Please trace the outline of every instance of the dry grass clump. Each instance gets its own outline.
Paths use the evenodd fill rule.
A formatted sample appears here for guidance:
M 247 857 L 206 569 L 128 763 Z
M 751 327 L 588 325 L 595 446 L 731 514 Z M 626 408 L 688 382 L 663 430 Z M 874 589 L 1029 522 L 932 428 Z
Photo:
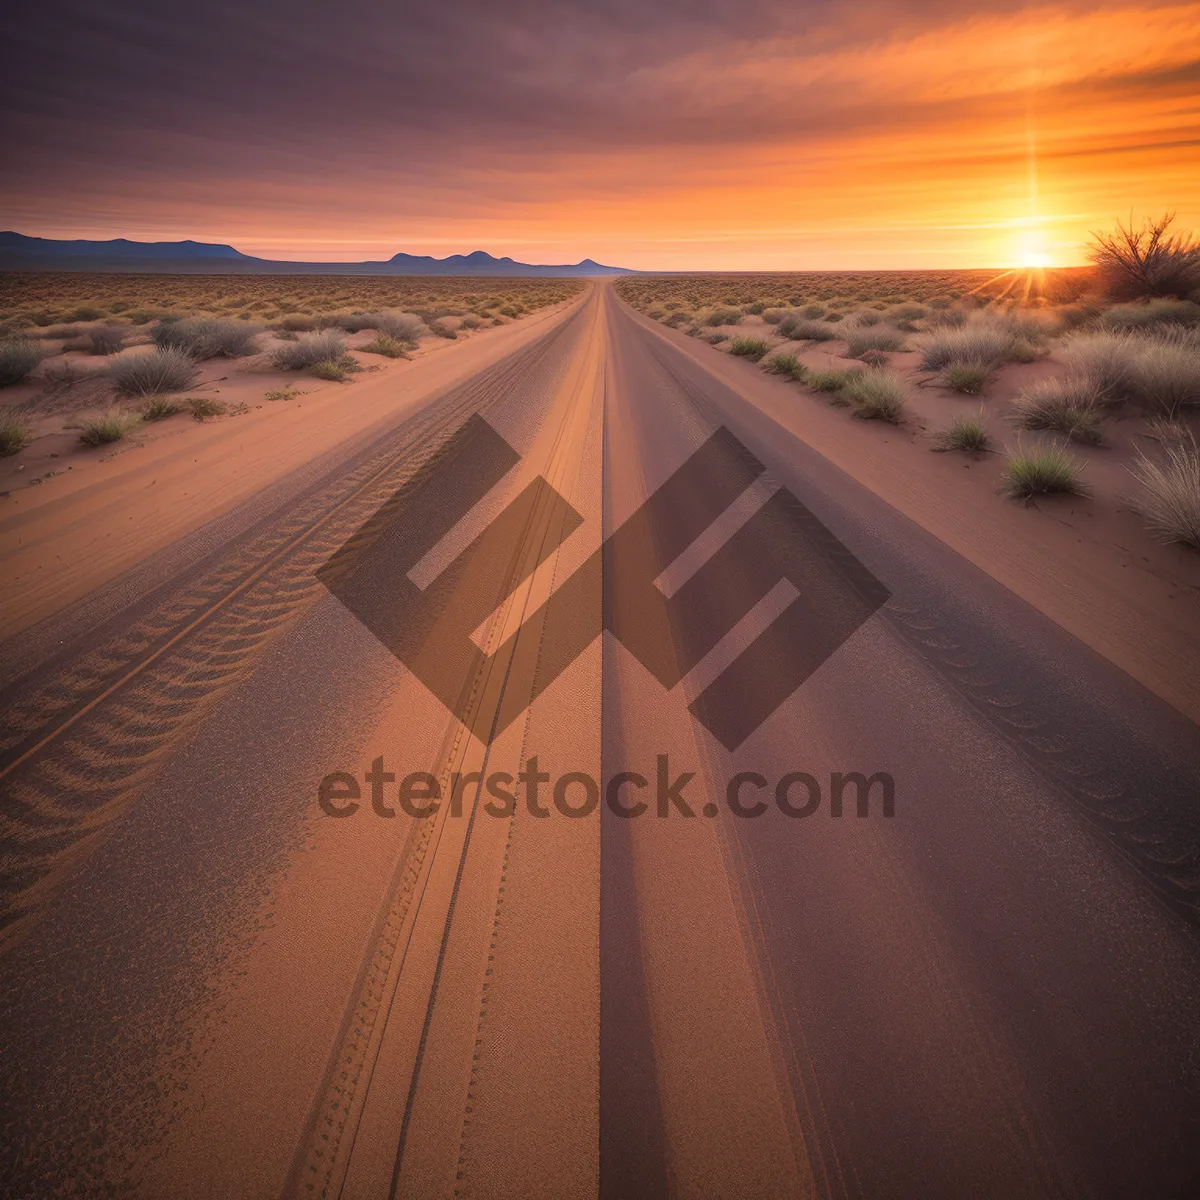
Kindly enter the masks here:
M 1103 399 L 1097 388 L 1086 379 L 1069 376 L 1063 379 L 1041 381 L 1024 390 L 1015 402 L 1013 419 L 1021 429 L 1061 432 L 1073 441 L 1096 445 L 1102 442 L 1101 426 Z
M 940 452 L 957 451 L 976 453 L 986 452 L 989 447 L 989 439 L 981 413 L 978 417 L 962 417 L 955 420 L 951 425 L 935 433 L 935 450 Z
M 994 372 L 991 363 L 963 361 L 952 363 L 942 372 L 941 379 L 945 386 L 964 395 L 980 395 Z
M 325 360 L 311 365 L 308 369 L 309 374 L 317 378 L 328 381 L 345 382 L 348 376 L 362 369 L 352 355 L 344 354 L 337 358 Z
M 1084 495 L 1087 489 L 1080 479 L 1081 465 L 1060 447 L 1041 445 L 1028 450 L 1018 445 L 1017 449 L 1009 454 L 1002 478 L 1002 491 L 1011 498 L 1028 500 L 1040 495 L 1059 494 Z
M 291 332 L 312 332 L 316 327 L 316 319 L 310 314 L 293 313 L 283 316 L 277 323 L 277 328 Z
M 0 386 L 7 386 L 18 382 L 39 364 L 43 357 L 43 350 L 30 339 L 22 336 L 0 338 Z
M 126 412 L 114 407 L 104 414 L 87 420 L 81 427 L 79 438 L 80 442 L 87 446 L 92 447 L 114 443 L 123 439 L 141 424 L 141 417 L 135 413 Z
M 855 368 L 834 368 L 832 369 L 810 369 L 806 374 L 805 383 L 817 391 L 828 393 L 836 393 L 841 391 L 853 380 L 864 372 Z
M 1200 341 L 1191 330 L 1177 328 L 1142 336 L 1129 332 L 1099 332 L 1074 336 L 1066 345 L 1063 354 L 1069 376 L 1085 382 L 1096 390 L 1104 401 L 1112 403 L 1125 401 L 1156 414 L 1174 415 L 1183 408 L 1200 405 Z
M 733 356 L 744 357 L 756 362 L 763 358 L 769 349 L 769 344 L 764 338 L 751 336 L 736 336 L 730 341 L 729 352 Z
M 907 401 L 906 387 L 900 375 L 888 369 L 875 369 L 856 373 L 842 388 L 842 395 L 853 406 L 853 415 L 861 419 L 880 420 L 893 424 L 901 423 Z
M 277 348 L 273 353 L 272 360 L 275 366 L 284 370 L 302 370 L 309 369 L 320 363 L 340 360 L 344 356 L 346 347 L 344 335 L 339 330 L 329 329 L 302 335 L 297 341 Z
M 151 398 L 139 411 L 143 421 L 151 423 L 168 418 L 182 411 L 181 406 L 169 397 L 163 396 Z
M 360 351 L 392 358 L 410 358 L 409 351 L 411 342 L 387 336 L 379 336 L 374 341 L 361 347 Z
M 1157 537 L 1164 542 L 1179 543 L 1200 550 L 1200 451 L 1192 434 L 1165 441 L 1162 460 L 1152 460 L 1139 448 L 1137 463 L 1130 470 L 1142 488 L 1133 501 L 1134 507 Z
M 176 348 L 157 348 L 149 353 L 133 352 L 116 357 L 108 367 L 108 373 L 118 391 L 139 396 L 148 396 L 165 393 L 190 390 L 198 374 L 194 359 L 184 351 Z
M 1200 288 L 1200 244 L 1188 233 L 1172 234 L 1170 230 L 1175 214 L 1166 214 L 1156 220 L 1146 220 L 1140 230 L 1118 223 L 1113 233 L 1095 233 L 1089 251 L 1089 257 L 1108 296 L 1116 301 L 1151 297 L 1184 297 Z
M 195 397 L 188 402 L 188 408 L 193 418 L 199 422 L 203 422 L 213 417 L 223 415 L 228 411 L 226 405 L 219 401 L 214 400 L 208 397 Z
M 236 358 L 251 355 L 257 352 L 256 338 L 257 328 L 238 319 L 207 318 L 194 318 L 158 323 L 152 331 L 153 340 L 161 348 L 177 348 L 200 360 L 216 357 Z
M 1132 303 L 1114 306 L 1099 316 L 1098 321 L 1100 328 L 1113 331 L 1151 329 L 1157 326 L 1200 326 L 1200 304 L 1187 300 L 1158 299 L 1139 303 Z
M 88 351 L 94 356 L 107 356 L 117 353 L 123 349 L 127 327 L 120 325 L 106 325 L 88 331 L 85 336 Z
M 706 317 L 704 324 L 711 326 L 736 325 L 741 322 L 743 315 L 739 309 L 726 307 L 716 307 Z
M 7 457 L 17 454 L 32 441 L 32 431 L 29 426 L 19 421 L 10 413 L 0 413 L 0 457 Z
M 917 344 L 924 370 L 941 372 L 954 365 L 969 364 L 994 368 L 1006 362 L 1028 362 L 1037 357 L 1038 347 L 1050 331 L 1048 323 L 1036 315 L 1008 311 L 974 313 L 962 326 L 940 325 L 922 335 Z
M 782 318 L 778 326 L 780 335 L 791 340 L 825 342 L 839 339 L 840 334 L 827 323 L 808 317 L 800 313 L 789 313 Z
M 1155 413 L 1173 416 L 1185 408 L 1200 406 L 1200 347 L 1192 344 L 1153 339 L 1146 342 L 1134 362 L 1130 399 L 1141 408 Z
M 441 319 L 435 318 L 426 322 L 426 326 L 429 332 L 439 337 L 450 340 L 456 340 L 457 336 L 456 330 Z
M 851 358 L 860 358 L 870 352 L 887 353 L 904 350 L 904 337 L 899 331 L 882 325 L 874 325 L 867 327 L 857 327 L 847 331 L 847 356 Z
M 780 375 L 796 381 L 803 381 L 807 375 L 807 368 L 794 353 L 779 352 L 762 363 L 763 370 L 770 374 Z

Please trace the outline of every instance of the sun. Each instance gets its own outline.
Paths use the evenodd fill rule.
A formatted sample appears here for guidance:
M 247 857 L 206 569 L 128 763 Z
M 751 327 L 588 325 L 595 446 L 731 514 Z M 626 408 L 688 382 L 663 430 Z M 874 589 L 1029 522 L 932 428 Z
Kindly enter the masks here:
M 1023 254 L 1018 263 L 1019 267 L 1026 270 L 1037 270 L 1050 268 L 1053 264 L 1050 256 L 1044 252 L 1030 251 Z

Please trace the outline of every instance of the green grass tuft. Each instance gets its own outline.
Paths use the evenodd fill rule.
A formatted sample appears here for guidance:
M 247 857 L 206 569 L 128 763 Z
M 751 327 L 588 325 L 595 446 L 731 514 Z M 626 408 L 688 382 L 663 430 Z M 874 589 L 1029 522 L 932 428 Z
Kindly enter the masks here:
M 730 341 L 729 353 L 735 356 L 748 358 L 752 361 L 758 362 L 769 350 L 769 343 L 761 337 L 747 336 L 736 336 Z
M 123 439 L 141 424 L 141 419 L 139 415 L 112 408 L 105 414 L 86 421 L 81 428 L 79 439 L 85 446 L 94 447 L 114 443 Z
M 1002 489 L 1009 497 L 1017 499 L 1030 499 L 1039 495 L 1060 494 L 1085 495 L 1087 490 L 1080 479 L 1081 465 L 1061 448 L 1054 446 L 1040 446 L 1028 451 L 1019 446 L 1008 457 L 1002 479 Z

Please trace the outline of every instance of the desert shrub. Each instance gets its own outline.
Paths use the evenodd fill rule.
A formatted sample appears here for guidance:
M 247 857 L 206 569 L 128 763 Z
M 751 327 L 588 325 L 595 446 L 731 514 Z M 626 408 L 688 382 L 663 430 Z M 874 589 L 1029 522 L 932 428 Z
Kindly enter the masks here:
M 764 323 L 774 326 L 779 325 L 783 318 L 789 314 L 791 310 L 787 308 L 768 308 L 763 311 L 762 316 Z
M 939 451 L 959 451 L 975 453 L 985 452 L 989 446 L 989 438 L 981 415 L 976 417 L 962 417 L 955 420 L 952 424 L 935 435 L 935 448 Z
M 704 323 L 711 326 L 731 325 L 740 323 L 742 318 L 742 312 L 736 308 L 718 307 L 713 309 Z
M 897 425 L 902 421 L 907 398 L 904 382 L 898 374 L 888 369 L 859 372 L 844 385 L 843 394 L 853 407 L 854 415 L 859 418 L 881 420 Z
M 916 347 L 922 355 L 922 368 L 928 371 L 942 371 L 954 364 L 963 363 L 998 365 L 1005 362 L 1025 360 L 1031 336 L 1039 336 L 1039 326 L 1007 313 L 981 314 L 959 327 L 939 326 L 920 336 Z
M 1115 306 L 1100 316 L 1099 325 L 1104 330 L 1133 330 L 1151 328 L 1160 325 L 1194 326 L 1200 323 L 1200 305 L 1188 300 L 1160 299 L 1142 303 L 1133 303 Z
M 965 395 L 980 395 L 990 379 L 993 369 L 991 363 L 963 361 L 950 364 L 943 372 L 941 378 L 946 387 Z
M 857 327 L 847 331 L 847 357 L 858 358 L 871 351 L 885 353 L 898 351 L 904 349 L 904 338 L 898 331 L 884 326 L 876 326 L 867 328 Z
M 770 374 L 782 375 L 793 380 L 802 380 L 806 377 L 807 369 L 797 356 L 791 353 L 777 353 L 762 363 L 763 369 Z
M 895 322 L 906 321 L 911 322 L 925 318 L 928 313 L 926 306 L 911 302 L 902 302 L 891 307 L 887 312 L 887 318 Z
M 144 422 L 154 422 L 165 419 L 176 414 L 181 411 L 180 405 L 168 397 L 164 396 L 159 396 L 151 399 L 142 407 L 140 414 Z
M 32 431 L 28 426 L 20 422 L 10 413 L 2 413 L 0 417 L 0 457 L 8 457 L 16 454 L 32 441 Z
M 106 414 L 85 420 L 80 430 L 79 441 L 85 445 L 93 447 L 113 443 L 123 439 L 140 424 L 141 418 L 136 414 L 123 411 L 117 408 L 111 408 Z
M 79 305 L 70 314 L 68 319 L 75 321 L 90 321 L 99 319 L 105 316 L 105 310 L 93 305 Z
M 730 341 L 729 352 L 735 356 L 748 358 L 752 361 L 758 362 L 768 351 L 769 346 L 766 340 L 760 337 L 748 336 L 737 336 Z
M 468 330 L 473 330 L 479 327 L 482 322 L 480 317 L 474 314 L 468 314 L 461 319 L 460 328 Z
M 1142 345 L 1134 361 L 1128 398 L 1141 407 L 1155 413 L 1173 416 L 1184 408 L 1200 405 L 1200 347 L 1182 342 L 1148 339 Z
M 427 323 L 428 330 L 436 336 L 450 340 L 455 340 L 457 336 L 456 330 L 440 319 L 433 319 Z
M 39 364 L 43 357 L 43 350 L 30 339 L 21 336 L 0 338 L 0 386 L 6 386 L 17 383 Z
M 283 401 L 290 400 L 301 394 L 301 393 L 293 389 L 287 388 L 272 390 L 265 393 L 264 399 L 268 401 Z
M 967 323 L 968 315 L 965 310 L 949 307 L 941 308 L 931 302 L 930 306 L 931 310 L 926 319 L 925 323 L 930 329 L 945 328 L 960 328 Z
M 862 374 L 861 370 L 853 368 L 845 369 L 810 369 L 806 375 L 805 382 L 815 390 L 828 393 L 835 393 L 840 391 L 859 375 Z
M 170 322 L 160 322 L 151 333 L 157 346 L 177 348 L 197 359 L 244 357 L 256 353 L 256 328 L 240 320 L 224 318 L 193 318 Z
M 279 322 L 279 327 L 285 331 L 294 332 L 306 332 L 313 331 L 316 327 L 315 317 L 300 313 L 286 314 Z
M 859 328 L 867 328 L 878 325 L 882 322 L 883 318 L 880 312 L 870 308 L 856 310 L 847 319 L 847 324 Z
M 273 354 L 273 362 L 276 367 L 286 370 L 302 370 L 310 368 L 319 363 L 339 360 L 345 353 L 345 339 L 340 331 L 330 329 L 303 335 L 297 342 L 278 347 Z
M 713 330 L 703 334 L 703 340 L 712 345 L 717 345 L 729 339 L 729 334 L 720 330 Z
M 795 313 L 790 313 L 780 320 L 778 328 L 780 335 L 791 340 L 828 341 L 836 340 L 840 335 L 826 324 Z
M 36 336 L 46 339 L 53 339 L 70 340 L 87 336 L 90 332 L 85 326 L 73 324 L 51 326 L 39 331 Z
M 1104 401 L 1112 402 L 1125 398 L 1131 389 L 1137 358 L 1143 345 L 1142 341 L 1127 333 L 1099 332 L 1072 336 L 1063 348 L 1062 355 L 1068 374 L 1094 386 Z
M 1115 301 L 1152 297 L 1184 297 L 1200 288 L 1200 245 L 1188 234 L 1172 234 L 1170 230 L 1175 214 L 1167 214 L 1156 220 L 1146 220 L 1139 231 L 1118 222 L 1114 233 L 1094 233 L 1088 254 L 1106 294 Z
M 227 406 L 221 402 L 207 397 L 195 397 L 188 402 L 188 409 L 195 420 L 203 422 L 211 418 L 225 414 L 227 410 Z
M 841 312 L 831 311 L 823 318 L 826 323 L 838 323 L 844 320 L 845 314 Z
M 197 375 L 197 369 L 191 356 L 177 348 L 157 348 L 149 353 L 133 352 L 116 357 L 108 367 L 108 373 L 119 391 L 138 396 L 149 396 L 163 393 L 186 391 L 192 386 Z
M 818 320 L 826 315 L 826 306 L 819 303 L 811 303 L 804 306 L 801 310 L 802 315 L 811 320 Z
M 1014 404 L 1013 419 L 1019 427 L 1031 430 L 1046 430 L 1064 433 L 1070 440 L 1098 445 L 1102 439 L 1100 428 L 1103 400 L 1097 388 L 1084 378 L 1069 377 L 1039 382 L 1024 390 Z
M 125 327 L 118 325 L 108 325 L 89 331 L 87 335 L 88 349 L 92 355 L 105 356 L 117 353 L 123 348 L 125 332 Z
M 1200 550 L 1200 450 L 1191 434 L 1166 442 L 1162 459 L 1156 462 L 1139 449 L 1138 460 L 1130 470 L 1142 488 L 1133 501 L 1133 506 L 1156 536 L 1165 542 L 1178 542 Z
M 1065 494 L 1082 495 L 1087 491 L 1080 478 L 1081 464 L 1058 446 L 1038 446 L 1028 450 L 1019 446 L 1008 457 L 1002 478 L 1002 489 L 1010 498 L 1027 499 L 1044 494 Z
M 361 351 L 391 358 L 409 358 L 408 348 L 411 343 L 386 336 L 379 336 L 372 342 L 361 347 Z
M 692 320 L 692 314 L 684 310 L 680 310 L 672 313 L 665 319 L 664 324 L 672 328 L 678 328 L 682 325 L 689 324 Z

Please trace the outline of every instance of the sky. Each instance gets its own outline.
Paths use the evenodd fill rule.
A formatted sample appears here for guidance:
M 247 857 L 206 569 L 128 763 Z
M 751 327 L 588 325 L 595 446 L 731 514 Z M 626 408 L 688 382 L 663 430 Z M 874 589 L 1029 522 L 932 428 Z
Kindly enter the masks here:
M 0 227 L 40 236 L 218 240 L 263 257 L 335 261 L 486 250 L 532 262 L 597 261 L 648 270 L 780 270 L 1069 265 L 1083 261 L 1089 231 L 1174 210 L 1180 227 L 1200 229 L 1200 2 L 1022 3 L 990 0 L 458 0 L 453 3 L 365 0 L 187 0 L 10 0 L 0 52 L 0 128 L 7 168 L 0 176 Z

